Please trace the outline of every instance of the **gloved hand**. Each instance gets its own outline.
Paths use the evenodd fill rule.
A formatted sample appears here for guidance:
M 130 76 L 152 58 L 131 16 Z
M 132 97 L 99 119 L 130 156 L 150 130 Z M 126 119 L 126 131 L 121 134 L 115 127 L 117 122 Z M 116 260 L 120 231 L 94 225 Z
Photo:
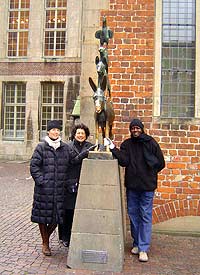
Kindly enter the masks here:
M 98 145 L 93 145 L 91 146 L 85 150 L 81 152 L 78 156 L 79 158 L 83 159 L 88 157 L 89 151 L 91 151 Z
M 90 151 L 92 151 L 99 145 L 96 144 L 91 146 L 86 150 Z
M 81 159 L 81 160 L 88 157 L 89 150 L 88 149 L 83 151 L 75 158 L 80 159 Z
M 104 146 L 109 146 L 110 149 L 113 149 L 115 146 L 113 142 L 112 142 L 110 138 L 104 138 Z

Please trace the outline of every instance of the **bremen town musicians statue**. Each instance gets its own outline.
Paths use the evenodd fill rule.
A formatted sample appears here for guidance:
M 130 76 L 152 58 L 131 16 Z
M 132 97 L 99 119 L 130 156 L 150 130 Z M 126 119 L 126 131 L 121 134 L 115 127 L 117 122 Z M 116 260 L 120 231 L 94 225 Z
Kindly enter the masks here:
M 97 72 L 98 77 L 97 86 L 94 82 L 90 76 L 89 79 L 89 83 L 91 87 L 94 92 L 93 97 L 95 109 L 95 134 L 96 144 L 100 143 L 99 142 L 99 136 L 100 130 L 102 134 L 102 138 L 108 137 L 112 140 L 112 127 L 115 116 L 113 106 L 111 99 L 111 90 L 108 75 L 108 51 L 107 51 L 109 39 L 113 37 L 113 33 L 107 26 L 106 19 L 104 16 L 103 19 L 102 30 L 96 31 L 95 36 L 100 41 L 100 45 L 99 49 L 100 57 L 96 55 L 95 61 Z M 110 148 L 106 148 L 108 152 Z

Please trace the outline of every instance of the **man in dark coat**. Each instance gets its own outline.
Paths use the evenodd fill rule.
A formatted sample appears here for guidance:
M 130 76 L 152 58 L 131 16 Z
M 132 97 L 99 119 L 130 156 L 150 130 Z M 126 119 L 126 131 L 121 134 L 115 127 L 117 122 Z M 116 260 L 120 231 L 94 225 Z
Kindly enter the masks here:
M 44 255 L 49 256 L 51 255 L 51 251 L 49 247 L 49 237 L 55 229 L 57 225 L 63 222 L 63 199 L 64 184 L 67 179 L 67 170 L 69 163 L 70 153 L 68 145 L 61 141 L 60 135 L 61 129 L 61 123 L 57 120 L 48 121 L 47 128 L 47 135 L 45 138 L 44 142 L 38 144 L 33 153 L 30 164 L 30 172 L 35 182 L 33 205 L 31 219 L 32 222 L 38 223 L 43 242 L 42 251 Z
M 82 123 L 81 123 L 74 126 L 71 133 L 71 140 L 68 144 L 70 148 L 70 153 L 71 157 L 70 162 L 70 166 L 68 170 L 67 179 L 65 183 L 64 194 L 64 221 L 62 225 L 59 225 L 59 238 L 62 244 L 66 247 L 68 247 L 70 242 L 71 232 L 72 225 L 77 194 L 78 190 L 81 168 L 83 159 L 88 157 L 89 151 L 94 149 L 96 146 L 85 140 L 90 136 L 90 132 L 88 127 Z
M 132 136 L 121 143 L 120 150 L 116 148 L 110 139 L 105 139 L 104 144 L 109 145 L 112 153 L 118 160 L 121 166 L 125 167 L 125 183 L 127 199 L 127 206 L 131 227 L 131 233 L 134 240 L 133 243 L 133 247 L 131 251 L 134 254 L 139 254 L 139 260 L 143 262 L 149 261 L 147 253 L 150 247 L 152 228 L 152 215 L 154 191 L 157 187 L 157 174 L 165 167 L 165 163 L 163 155 L 159 145 L 152 137 L 144 133 L 144 124 L 138 119 L 133 119 L 130 124 L 129 129 Z

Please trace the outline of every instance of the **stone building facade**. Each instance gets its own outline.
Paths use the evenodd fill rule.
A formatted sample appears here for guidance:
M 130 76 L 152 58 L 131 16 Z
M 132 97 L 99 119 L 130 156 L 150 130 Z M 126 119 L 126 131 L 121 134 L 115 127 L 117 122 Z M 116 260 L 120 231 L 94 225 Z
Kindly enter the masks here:
M 38 0 L 32 1 L 27 0 L 23 1 L 0 1 L 1 10 L 0 23 L 1 27 L 0 36 L 0 94 L 1 104 L 0 157 L 8 159 L 29 159 L 34 148 L 38 142 L 45 134 L 47 120 L 52 119 L 61 119 L 63 126 L 63 138 L 68 139 L 70 128 L 73 121 L 71 114 L 80 89 L 81 59 L 81 35 L 82 1 L 42 1 Z
M 47 1 L 35 0 L 30 2 L 29 14 L 27 56 L 8 56 L 14 54 L 8 47 L 8 33 L 13 31 L 12 26 L 8 24 L 10 13 L 9 1 L 0 0 L 1 13 L 0 20 L 0 99 L 1 103 L 0 122 L 0 158 L 27 159 L 44 132 L 43 128 L 48 117 L 45 107 L 53 108 L 55 102 L 45 105 L 42 100 L 46 85 L 53 92 L 58 83 L 63 93 L 61 104 L 61 112 L 57 111 L 58 118 L 63 120 L 63 137 L 67 140 L 73 120 L 71 115 L 76 98 L 80 94 L 80 119 L 90 127 L 92 140 L 94 131 L 92 92 L 88 82 L 88 77 L 97 78 L 94 60 L 98 54 L 99 42 L 94 36 L 95 32 L 101 28 L 103 16 L 106 16 L 108 26 L 114 33 L 114 37 L 110 39 L 108 48 L 109 60 L 109 76 L 115 112 L 114 133 L 114 141 L 119 146 L 122 141 L 129 136 L 128 127 L 131 118 L 138 117 L 144 122 L 146 132 L 154 136 L 159 143 L 165 156 L 166 167 L 159 175 L 159 185 L 156 192 L 153 219 L 155 223 L 178 217 L 191 215 L 200 216 L 200 91 L 199 87 L 200 72 L 198 64 L 200 23 L 198 18 L 193 15 L 200 11 L 200 2 L 191 0 L 180 1 L 142 0 L 85 0 L 67 0 L 67 25 L 61 26 L 59 31 L 66 31 L 64 47 L 61 39 L 59 56 L 49 51 L 55 49 L 46 33 L 52 31 L 52 25 L 48 25 L 53 14 L 64 14 L 64 1 Z M 18 104 L 10 105 L 5 102 L 5 93 L 12 89 L 12 83 L 26 84 L 26 99 L 23 123 L 24 127 L 21 132 L 9 127 L 13 125 L 13 121 L 17 122 L 16 117 L 5 119 L 5 112 Z M 176 22 L 176 18 L 182 18 L 183 22 Z M 6 131 L 5 123 L 11 131 Z M 13 12 L 20 12 L 18 7 Z M 58 13 L 60 4 L 62 12 Z M 57 5 L 55 10 L 52 2 Z M 10 1 L 14 3 L 24 1 Z M 53 111 L 48 112 L 53 116 Z M 12 47 L 12 35 L 10 39 Z M 173 94 L 173 88 L 177 93 Z M 169 21 L 174 18 L 174 22 Z

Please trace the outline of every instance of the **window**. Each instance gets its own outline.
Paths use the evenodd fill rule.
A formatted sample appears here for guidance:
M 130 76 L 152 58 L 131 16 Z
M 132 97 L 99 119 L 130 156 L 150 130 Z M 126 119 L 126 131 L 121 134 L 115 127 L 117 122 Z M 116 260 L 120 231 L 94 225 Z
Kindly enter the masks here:
M 197 9 L 195 0 L 163 0 L 161 1 L 157 1 L 158 4 L 156 8 L 156 43 L 155 84 L 155 95 L 154 114 L 163 118 L 194 118 L 197 114 L 197 100 L 197 92 L 195 80 L 197 76 L 197 70 L 196 61 L 197 57 L 196 38 L 197 27 L 196 11 Z
M 29 16 L 30 0 L 10 0 L 9 7 L 9 16 L 8 37 L 8 56 L 11 57 L 20 57 L 27 56 L 28 38 Z
M 17 83 L 7 82 L 9 83 L 4 83 L 4 92 L 3 96 L 4 102 L 3 107 L 4 105 L 3 112 L 3 135 L 5 139 L 24 139 L 25 124 L 26 102 L 26 84 L 24 83 Z
M 40 126 L 41 132 L 41 138 L 45 136 L 46 135 L 47 123 L 50 120 L 54 119 L 58 120 L 63 121 L 63 113 L 64 93 L 64 84 L 62 83 L 43 83 L 42 85 L 42 89 L 41 104 L 42 102 L 41 111 L 41 128 Z
M 44 51 L 44 55 L 47 56 L 64 56 L 65 54 L 66 31 L 66 26 L 67 0 L 46 0 L 46 9 L 45 30 L 45 34 Z

